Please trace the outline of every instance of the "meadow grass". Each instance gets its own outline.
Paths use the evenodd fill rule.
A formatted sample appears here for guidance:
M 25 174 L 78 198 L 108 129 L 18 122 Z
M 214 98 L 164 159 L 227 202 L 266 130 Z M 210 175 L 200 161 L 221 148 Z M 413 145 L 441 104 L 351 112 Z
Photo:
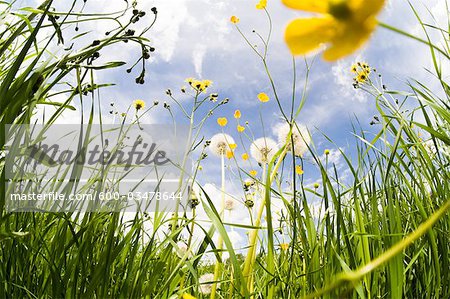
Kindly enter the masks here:
M 290 106 L 282 103 L 268 64 L 272 29 L 270 15 L 266 9 L 269 25 L 268 36 L 258 35 L 264 46 L 260 52 L 253 47 L 248 37 L 237 27 L 244 40 L 259 58 L 270 83 L 275 101 L 287 130 L 282 144 L 263 160 L 256 176 L 235 157 L 228 141 L 228 150 L 219 153 L 223 163 L 232 163 L 237 170 L 236 180 L 242 184 L 251 223 L 239 224 L 227 222 L 225 211 L 226 182 L 222 178 L 221 205 L 217 206 L 196 179 L 210 149 L 203 135 L 203 127 L 214 111 L 229 101 L 217 101 L 204 91 L 211 90 L 208 82 L 190 79 L 188 91 L 182 93 L 192 95 L 192 102 L 179 101 L 174 93 L 166 92 L 173 105 L 165 104 L 166 110 L 178 109 L 189 124 L 189 136 L 185 159 L 194 159 L 196 168 L 185 184 L 180 178 L 180 188 L 190 189 L 192 210 L 169 214 L 161 212 L 148 213 L 38 213 L 8 212 L 4 209 L 6 189 L 4 165 L 5 157 L 1 158 L 2 177 L 0 187 L 0 298 L 193 298 L 326 298 L 450 298 L 450 235 L 450 135 L 450 92 L 442 65 L 449 62 L 448 29 L 434 27 L 418 19 L 428 39 L 420 39 L 387 25 L 383 26 L 428 45 L 434 68 L 432 72 L 441 90 L 431 90 L 428 83 L 411 80 L 406 91 L 388 90 L 378 75 L 382 70 L 366 72 L 366 79 L 357 80 L 355 86 L 369 94 L 379 113 L 373 124 L 374 131 L 368 134 L 355 118 L 353 127 L 354 143 L 350 154 L 336 146 L 328 136 L 324 136 L 343 157 L 348 170 L 344 173 L 329 161 L 329 153 L 319 153 L 298 121 L 307 96 L 309 72 L 314 65 L 305 59 L 305 85 L 301 94 L 296 94 L 297 66 L 293 59 L 293 91 Z M 98 90 L 108 85 L 96 85 L 94 72 L 120 66 L 123 62 L 109 62 L 98 66 L 93 58 L 113 44 L 126 40 L 137 43 L 146 50 L 150 42 L 142 36 L 125 34 L 134 17 L 128 18 L 134 6 L 112 15 L 52 11 L 52 1 L 45 1 L 37 8 L 17 11 L 10 2 L 0 16 L 3 23 L 0 34 L 0 145 L 3 151 L 9 138 L 4 129 L 6 124 L 32 124 L 34 112 L 39 105 L 53 105 L 57 109 L 44 123 L 50 126 L 67 109 L 74 109 L 75 100 L 88 111 L 81 124 L 92 126 L 97 117 L 101 123 L 103 118 L 95 112 L 101 102 Z M 106 18 L 119 25 L 103 38 L 75 52 L 68 51 L 64 56 L 44 55 L 50 45 L 64 38 L 64 31 L 83 22 L 93 22 Z M 230 228 L 248 231 L 249 243 L 243 248 L 234 248 Z M 301 170 L 306 162 L 313 164 L 320 175 L 317 185 L 306 185 L 306 173 Z M 85 190 L 103 190 L 108 188 L 102 180 L 92 180 L 80 187 Z M 198 220 L 196 211 L 201 208 L 207 213 L 209 223 Z M 432 42 L 430 31 L 442 35 L 444 43 L 439 44 Z M 244 146 L 255 139 L 247 128 L 242 142 Z M 50 190 L 60 189 L 70 192 L 75 186 L 70 184 L 65 186 L 49 186 Z M 52 28 L 53 34 L 45 39 L 38 33 L 44 28 Z M 55 94 L 64 94 L 68 100 L 60 103 L 51 100 Z M 76 78 L 63 90 L 55 88 L 70 78 Z M 128 119 L 138 127 L 140 118 L 137 112 Z M 144 81 L 145 63 L 136 83 Z M 194 240 L 195 232 L 203 232 L 201 240 Z M 283 209 L 275 211 L 275 202 L 282 203 Z M 305 154 L 297 154 L 297 145 L 304 148 Z M 227 133 L 226 123 L 222 120 L 218 122 Z M 80 170 L 75 170 L 69 175 L 77 177 Z M 245 186 L 250 178 L 251 186 Z

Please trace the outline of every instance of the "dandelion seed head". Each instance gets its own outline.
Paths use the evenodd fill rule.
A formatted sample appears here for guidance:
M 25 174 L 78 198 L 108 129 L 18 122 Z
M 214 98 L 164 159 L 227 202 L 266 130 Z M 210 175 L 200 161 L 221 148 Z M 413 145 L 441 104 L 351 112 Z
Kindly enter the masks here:
M 212 286 L 214 281 L 214 274 L 210 273 L 206 273 L 199 277 L 199 281 L 200 287 L 199 285 L 200 293 L 201 293 L 205 295 L 210 294 L 212 290 Z M 217 287 L 220 287 L 220 283 L 216 283 Z
M 224 209 L 229 211 L 234 210 L 234 209 L 236 205 L 236 201 L 233 197 L 229 196 L 226 196 L 225 199 L 224 205 Z
M 294 151 L 294 155 L 301 157 L 308 150 L 308 146 L 311 142 L 311 138 L 305 126 L 299 124 L 295 124 L 292 129 L 292 136 Z M 291 141 L 291 137 L 289 136 L 290 128 L 289 124 L 286 123 L 279 126 L 277 130 L 278 140 L 281 147 L 286 144 L 288 151 L 292 151 Z
M 250 153 L 253 158 L 259 163 L 263 163 L 266 164 L 270 162 L 278 150 L 278 146 L 277 143 L 272 139 L 263 137 L 255 140 L 250 147 Z
M 234 139 L 229 135 L 222 133 L 220 133 L 215 135 L 211 138 L 209 148 L 212 153 L 217 156 L 219 156 L 226 155 L 228 151 L 231 151 L 230 144 L 235 144 Z

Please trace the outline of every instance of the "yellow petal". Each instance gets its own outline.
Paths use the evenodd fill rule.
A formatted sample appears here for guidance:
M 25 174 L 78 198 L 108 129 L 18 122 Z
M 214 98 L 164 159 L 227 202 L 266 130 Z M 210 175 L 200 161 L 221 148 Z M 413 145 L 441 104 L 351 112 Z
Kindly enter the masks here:
M 371 17 L 375 17 L 381 11 L 384 6 L 386 2 L 386 0 L 372 0 L 368 1 L 360 0 L 352 0 L 353 3 L 355 18 L 360 21 L 364 21 L 369 18 Z
M 325 51 L 323 56 L 325 60 L 332 61 L 339 59 L 343 57 L 351 54 L 358 49 L 369 39 L 371 34 L 375 29 L 378 23 L 375 18 L 371 18 L 364 23 L 360 23 L 350 22 L 345 24 L 340 28 L 340 32 L 334 37 L 331 42 L 331 46 Z
M 283 3 L 287 6 L 294 9 L 302 10 L 312 12 L 322 13 L 326 13 L 328 10 L 328 1 L 326 0 L 282 0 Z
M 226 126 L 228 121 L 227 120 L 224 116 L 223 118 L 218 118 L 217 120 L 217 124 L 218 122 L 219 126 L 223 127 Z
M 236 110 L 234 113 L 234 118 L 239 119 L 241 118 L 241 114 L 240 110 Z
M 240 134 L 241 133 L 245 131 L 245 127 L 244 127 L 240 125 L 237 126 L 237 130 Z
M 249 155 L 247 153 L 243 153 L 245 154 L 242 154 L 242 159 L 245 161 L 249 159 Z
M 268 95 L 265 93 L 259 93 L 257 97 L 258 97 L 258 99 L 262 102 L 268 102 L 270 100 Z
M 226 157 L 229 159 L 233 158 L 234 156 L 234 155 L 233 151 L 227 151 L 226 153 Z
M 295 168 L 295 170 L 296 174 L 301 175 L 304 173 L 304 172 L 301 166 L 300 165 L 296 165 Z
M 257 171 L 256 170 L 252 170 L 248 172 L 250 173 L 249 174 L 254 177 L 257 175 Z
M 233 15 L 230 19 L 230 21 L 234 24 L 240 23 L 238 22 L 240 21 L 238 17 L 234 16 Z
M 234 144 L 229 144 L 230 149 L 234 150 L 235 148 L 236 150 L 237 144 L 233 143 Z
M 287 28 L 285 34 L 285 39 L 291 51 L 295 55 L 303 55 L 317 48 L 322 44 L 330 41 L 336 33 L 338 23 L 330 16 L 320 18 L 298 19 L 290 23 Z

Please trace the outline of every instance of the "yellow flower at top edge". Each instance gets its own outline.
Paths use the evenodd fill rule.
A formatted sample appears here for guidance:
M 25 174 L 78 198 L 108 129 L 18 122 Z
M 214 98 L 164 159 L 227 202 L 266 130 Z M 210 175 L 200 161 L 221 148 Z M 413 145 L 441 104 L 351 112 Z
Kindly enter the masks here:
M 268 102 L 269 100 L 269 98 L 267 94 L 262 92 L 263 93 L 259 93 L 257 97 L 258 97 L 259 101 L 264 102 Z
M 135 100 L 133 103 L 133 105 L 136 110 L 137 111 L 145 108 L 145 102 L 143 100 L 137 99 L 139 100 Z
M 227 125 L 228 121 L 227 118 L 223 117 L 222 118 L 218 118 L 217 121 L 217 122 L 219 125 L 219 126 L 223 127 Z
M 230 22 L 234 24 L 235 24 L 239 23 L 240 19 L 238 17 L 234 16 L 233 15 L 230 19 Z
M 285 33 L 285 39 L 291 51 L 295 55 L 304 55 L 318 48 L 323 44 L 328 45 L 323 55 L 324 60 L 333 61 L 339 59 L 352 53 L 358 49 L 369 39 L 371 34 L 375 29 L 378 23 L 376 17 L 380 12 L 385 4 L 386 0 L 372 0 L 368 1 L 356 0 L 282 0 L 285 5 L 291 8 L 320 14 L 320 16 L 309 18 L 303 18 L 292 21 L 288 26 Z
M 260 0 L 258 4 L 256 6 L 257 9 L 265 9 L 267 4 L 267 0 Z
M 234 113 L 234 118 L 239 119 L 241 118 L 241 114 L 240 110 L 236 110 Z

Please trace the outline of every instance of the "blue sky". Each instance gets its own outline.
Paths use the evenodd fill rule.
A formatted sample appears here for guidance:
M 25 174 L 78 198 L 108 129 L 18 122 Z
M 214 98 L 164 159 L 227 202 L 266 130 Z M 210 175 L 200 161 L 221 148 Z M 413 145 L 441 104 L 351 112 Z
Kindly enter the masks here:
M 267 19 L 263 11 L 254 8 L 257 1 L 241 0 L 152 0 L 138 2 L 138 8 L 147 12 L 147 16 L 134 26 L 138 28 L 150 20 L 150 7 L 157 6 L 159 13 L 155 27 L 147 34 L 156 50 L 147 67 L 148 71 L 145 85 L 135 85 L 134 80 L 140 70 L 132 74 L 125 73 L 127 66 L 110 71 L 97 72 L 98 83 L 117 82 L 116 86 L 101 91 L 104 113 L 109 120 L 109 102 L 114 101 L 119 111 L 125 111 L 134 99 L 143 99 L 148 103 L 169 101 L 177 116 L 177 121 L 182 122 L 180 113 L 175 110 L 175 106 L 164 94 L 169 87 L 178 98 L 187 103 L 190 99 L 179 92 L 187 76 L 213 80 L 214 84 L 209 91 L 219 93 L 220 99 L 229 98 L 231 102 L 224 106 L 208 121 L 204 131 L 204 137 L 209 138 L 220 130 L 216 122 L 217 117 L 227 117 L 231 125 L 224 130 L 237 139 L 233 115 L 234 110 L 241 109 L 243 121 L 249 121 L 256 138 L 262 136 L 259 112 L 264 120 L 266 136 L 277 139 L 272 130 L 281 119 L 266 75 L 260 60 L 245 43 L 229 20 L 233 14 L 240 18 L 239 26 L 252 42 L 262 47 L 253 33 L 253 29 L 265 36 L 268 29 Z M 318 57 L 314 61 L 307 90 L 308 94 L 307 101 L 297 121 L 307 126 L 312 134 L 314 144 L 321 154 L 325 148 L 335 148 L 325 140 L 319 130 L 334 140 L 338 146 L 351 155 L 355 139 L 352 134 L 351 121 L 357 117 L 367 132 L 373 130 L 369 123 L 376 112 L 373 99 L 352 87 L 352 74 L 348 71 L 353 61 L 366 61 L 382 73 L 387 86 L 392 89 L 407 89 L 406 80 L 413 78 L 433 84 L 426 69 L 432 67 L 427 47 L 379 27 L 367 45 L 348 58 L 332 63 L 324 62 Z M 273 31 L 268 58 L 268 64 L 284 106 L 290 105 L 292 85 L 292 59 L 283 39 L 284 29 L 290 20 L 306 15 L 284 7 L 279 0 L 269 0 L 267 8 L 273 20 Z M 382 21 L 411 33 L 423 36 L 419 25 L 406 0 L 390 0 L 380 17 Z M 413 4 L 426 20 L 446 25 L 445 1 L 439 0 L 424 1 L 412 0 Z M 139 47 L 119 44 L 101 55 L 104 60 L 123 60 L 132 64 L 139 56 Z M 207 159 L 200 181 L 217 185 L 219 181 L 218 172 L 219 159 L 211 157 Z M 85 11 L 114 11 L 123 8 L 123 1 L 98 0 L 87 2 Z M 107 22 L 101 22 L 90 28 L 80 27 L 80 31 L 91 30 L 83 42 L 88 43 L 104 34 L 106 28 L 111 28 Z M 163 123 L 170 122 L 167 111 L 160 105 L 144 119 L 149 123 Z M 297 58 L 297 96 L 300 97 L 305 77 L 305 68 L 302 56 Z M 62 122 L 79 122 L 79 111 L 66 114 Z M 259 92 L 266 92 L 273 100 L 261 105 L 256 97 Z M 333 152 L 333 162 L 342 167 L 342 159 L 337 152 Z M 309 184 L 317 179 L 315 172 L 305 178 Z M 435 21 L 429 16 L 426 7 L 434 14 Z M 448 60 L 444 68 L 448 76 Z M 314 56 L 310 56 L 306 59 L 311 63 Z M 230 183 L 233 190 L 239 187 Z M 207 187 L 213 189 L 213 185 Z

